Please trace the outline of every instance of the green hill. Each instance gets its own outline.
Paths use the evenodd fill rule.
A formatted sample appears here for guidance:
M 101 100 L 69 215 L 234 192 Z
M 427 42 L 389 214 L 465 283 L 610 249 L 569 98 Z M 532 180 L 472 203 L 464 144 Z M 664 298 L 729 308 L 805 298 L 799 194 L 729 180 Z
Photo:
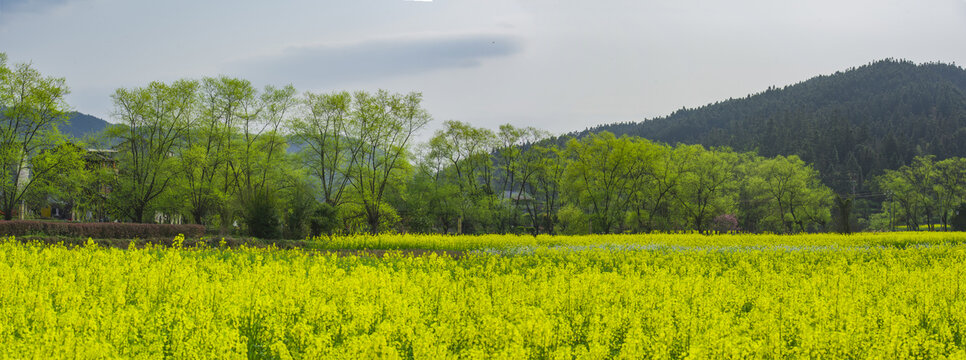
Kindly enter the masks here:
M 69 116 L 68 123 L 60 127 L 59 130 L 63 133 L 76 138 L 80 139 L 97 134 L 106 128 L 110 123 L 94 116 L 76 112 L 72 112 Z
M 766 156 L 797 154 L 821 172 L 824 182 L 840 193 L 849 193 L 854 183 L 859 190 L 867 188 L 869 180 L 884 169 L 893 169 L 908 162 L 916 155 L 932 154 L 940 158 L 966 155 L 966 70 L 954 65 L 938 63 L 917 64 L 889 59 L 830 75 L 817 77 L 782 88 L 771 88 L 763 92 L 738 99 L 730 99 L 694 109 L 682 109 L 668 116 L 635 123 L 622 123 L 599 126 L 574 135 L 579 136 L 590 132 L 609 131 L 619 135 L 633 135 L 668 143 L 692 143 L 710 146 L 728 146 L 740 151 L 757 150 L 759 154 Z

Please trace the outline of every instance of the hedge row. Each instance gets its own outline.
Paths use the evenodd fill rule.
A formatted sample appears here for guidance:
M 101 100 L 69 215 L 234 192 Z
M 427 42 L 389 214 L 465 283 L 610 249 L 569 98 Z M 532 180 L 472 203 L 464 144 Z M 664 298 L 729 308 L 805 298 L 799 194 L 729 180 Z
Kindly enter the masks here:
M 173 237 L 181 233 L 187 237 L 200 237 L 204 235 L 206 229 L 201 225 L 142 224 L 128 223 L 73 223 L 12 220 L 14 221 L 0 221 L 0 235 L 5 236 L 44 235 L 107 239 L 161 238 Z

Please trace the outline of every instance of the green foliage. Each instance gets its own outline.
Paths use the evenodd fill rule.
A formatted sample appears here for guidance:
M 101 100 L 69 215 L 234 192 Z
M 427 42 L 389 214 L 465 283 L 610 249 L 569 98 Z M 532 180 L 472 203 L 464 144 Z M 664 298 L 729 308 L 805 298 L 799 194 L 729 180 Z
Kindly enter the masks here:
M 619 135 L 640 136 L 667 143 L 701 144 L 708 147 L 727 146 L 741 152 L 754 151 L 765 157 L 797 155 L 820 171 L 820 180 L 838 193 L 851 193 L 853 180 L 861 193 L 871 188 L 871 179 L 888 169 L 895 169 L 912 161 L 915 156 L 932 154 L 941 157 L 966 157 L 966 71 L 955 65 L 936 63 L 915 64 L 911 62 L 889 59 L 826 76 L 819 76 L 797 84 L 768 90 L 742 98 L 731 99 L 692 109 L 682 109 L 667 116 L 641 122 L 604 125 L 589 129 L 580 135 L 608 131 Z
M 570 202 L 586 210 L 590 217 L 594 232 L 607 233 L 618 231 L 622 225 L 623 213 L 630 203 L 634 189 L 639 188 L 653 156 L 651 143 L 644 139 L 625 137 L 617 138 L 612 134 L 606 132 L 589 136 L 579 140 L 570 140 L 567 145 L 567 152 L 570 162 L 563 174 L 563 184 L 562 191 Z
M 76 152 L 69 149 L 66 138 L 58 132 L 58 127 L 66 122 L 68 107 L 64 99 L 69 92 L 64 79 L 44 76 L 29 64 L 17 64 L 12 69 L 7 66 L 5 54 L 0 53 L 0 173 L 0 206 L 4 219 L 9 220 L 13 217 L 16 208 L 24 201 L 31 197 L 41 196 L 39 189 L 56 183 L 61 176 L 76 174 L 83 169 Z M 64 182 L 60 182 L 61 187 L 68 185 Z
M 637 137 L 600 132 L 564 142 L 536 129 L 503 124 L 495 131 L 458 121 L 446 121 L 425 146 L 413 151 L 413 136 L 431 120 L 418 93 L 365 92 L 299 93 L 292 86 L 255 88 L 249 81 L 225 76 L 118 89 L 113 96 L 119 123 L 108 134 L 120 140 L 111 159 L 100 159 L 98 168 L 79 170 L 89 154 L 68 145 L 55 129 L 61 118 L 50 116 L 45 143 L 29 153 L 12 145 L 1 148 L 0 156 L 69 176 L 39 180 L 16 198 L 41 204 L 50 198 L 73 203 L 99 220 L 106 204 L 113 205 L 115 218 L 137 222 L 184 217 L 190 222 L 219 227 L 223 235 L 239 229 L 266 238 L 403 231 L 451 233 L 603 233 L 696 231 L 810 232 L 830 229 L 832 221 L 832 192 L 820 180 L 820 172 L 797 155 L 767 157 L 726 147 L 679 144 L 672 146 Z M 898 205 L 903 220 L 913 225 L 949 222 L 951 210 L 962 202 L 966 167 L 960 160 L 923 157 L 908 167 L 882 176 L 880 186 L 895 195 L 890 205 Z M 60 79 L 45 79 L 23 66 L 12 72 L 0 56 L 0 72 L 7 87 L 18 76 L 31 79 L 54 96 L 50 114 L 62 114 Z M 16 114 L 8 105 L 3 116 L 34 117 L 33 106 L 21 106 Z M 868 200 L 857 200 L 850 208 L 865 212 Z M 2 92 L 6 105 L 16 97 L 10 90 Z M 770 146 L 761 148 L 765 155 L 776 153 Z M 11 201 L 3 198 L 9 217 Z M 4 169 L 21 169 L 10 162 Z M 744 142 L 734 148 L 751 149 Z
M 171 195 L 169 191 L 179 179 L 176 159 L 170 156 L 182 143 L 188 131 L 198 83 L 190 80 L 180 80 L 169 84 L 154 82 L 145 87 L 128 89 L 118 89 L 113 96 L 118 118 L 122 123 L 109 130 L 122 141 L 118 148 L 118 173 L 112 192 L 112 199 L 118 215 L 134 222 L 147 222 L 153 211 L 159 210 L 158 202 L 166 195 Z
M 747 193 L 753 198 L 760 200 L 755 203 L 766 209 L 756 228 L 776 232 L 804 232 L 814 230 L 824 230 L 825 225 L 830 221 L 830 210 L 833 192 L 819 181 L 817 172 L 794 155 L 787 157 L 780 156 L 770 159 L 756 158 L 751 166 L 750 178 L 745 184 Z
M 318 204 L 315 208 L 309 223 L 311 236 L 318 236 L 325 235 L 332 236 L 338 229 L 340 224 L 339 213 L 336 207 L 328 203 L 323 202 Z
M 566 205 L 558 211 L 557 215 L 560 227 L 559 232 L 565 235 L 578 235 L 590 233 L 591 223 L 591 219 L 580 209 L 573 205 Z
M 315 198 L 313 188 L 308 182 L 303 179 L 293 179 L 291 184 L 283 190 L 284 201 L 281 205 L 285 226 L 284 236 L 289 239 L 300 239 L 309 236 L 317 236 L 322 233 L 312 233 L 312 221 L 318 210 L 319 204 Z
M 936 162 L 932 156 L 915 157 L 911 164 L 905 165 L 896 170 L 888 170 L 876 179 L 879 188 L 888 195 L 888 199 L 882 206 L 882 211 L 890 214 L 894 225 L 901 222 L 908 228 L 918 229 L 921 224 L 932 230 L 934 224 L 938 223 L 946 230 L 955 208 L 966 202 L 966 158 L 951 158 Z
M 279 212 L 279 208 L 275 194 L 269 191 L 260 191 L 256 193 L 243 204 L 243 219 L 248 230 L 251 236 L 264 239 L 276 239 L 281 237 L 281 218 Z

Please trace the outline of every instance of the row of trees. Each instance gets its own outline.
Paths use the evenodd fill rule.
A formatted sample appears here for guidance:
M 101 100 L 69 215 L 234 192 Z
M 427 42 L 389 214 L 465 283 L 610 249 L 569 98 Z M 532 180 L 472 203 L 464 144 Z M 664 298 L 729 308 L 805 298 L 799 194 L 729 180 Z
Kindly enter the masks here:
M 962 207 L 966 202 L 966 158 L 955 157 L 937 161 L 934 156 L 920 156 L 913 159 L 911 164 L 905 165 L 896 170 L 886 170 L 884 174 L 876 178 L 876 183 L 881 191 L 887 195 L 887 199 L 882 206 L 882 212 L 874 218 L 876 228 L 891 229 L 901 224 L 910 229 L 918 229 L 923 226 L 933 231 L 938 224 L 943 230 L 948 230 L 958 210 L 962 216 L 966 217 Z
M 227 233 L 239 231 L 262 237 L 400 230 L 415 232 L 468 233 L 509 232 L 554 233 L 599 233 L 697 230 L 797 232 L 829 229 L 832 192 L 818 180 L 818 173 L 796 156 L 771 158 L 697 145 L 669 146 L 634 137 L 618 137 L 606 132 L 564 141 L 537 129 L 502 125 L 495 131 L 447 120 L 426 144 L 413 145 L 413 136 L 431 121 L 418 93 L 363 92 L 299 93 L 291 86 L 258 89 L 246 80 L 224 77 L 152 83 L 143 87 L 117 90 L 113 96 L 117 124 L 89 144 L 68 141 L 56 130 L 65 120 L 64 79 L 45 78 L 25 64 L 9 70 L 3 62 L 3 165 L 7 172 L 2 190 L 4 214 L 9 218 L 19 204 L 58 201 L 94 218 L 139 222 L 159 222 L 179 218 Z
M 823 230 L 830 225 L 831 191 L 819 182 L 816 172 L 795 156 L 763 158 L 752 153 L 737 153 L 725 148 L 706 149 L 699 145 L 667 146 L 636 137 L 617 137 L 607 132 L 571 139 L 561 146 L 554 145 L 559 141 L 539 141 L 543 134 L 533 129 L 519 129 L 504 124 L 497 133 L 450 120 L 432 139 L 414 180 L 420 188 L 422 214 L 413 214 L 433 226 L 432 231 L 450 231 L 454 228 L 478 232 L 504 232 L 522 228 L 532 232 L 561 233 L 602 233 L 692 230 L 797 232 Z
M 219 76 L 196 81 L 182 80 L 170 84 L 153 83 L 144 88 L 120 89 L 113 95 L 119 125 L 111 128 L 107 138 L 118 140 L 118 167 L 110 198 L 115 214 L 136 222 L 148 221 L 156 213 L 183 215 L 196 223 L 219 227 L 225 233 L 240 222 L 255 236 L 277 237 L 284 223 L 293 235 L 300 234 L 312 216 L 321 217 L 315 226 L 330 232 L 340 227 L 332 219 L 352 220 L 341 227 L 347 231 L 384 231 L 394 213 L 387 206 L 387 195 L 401 185 L 408 167 L 407 156 L 412 136 L 429 122 L 429 115 L 420 107 L 420 94 L 394 94 L 384 91 L 373 93 L 299 94 L 290 86 L 279 88 L 269 86 L 260 91 L 244 80 Z M 301 147 L 301 151 L 290 151 L 289 138 Z M 351 204 L 351 211 L 339 208 Z

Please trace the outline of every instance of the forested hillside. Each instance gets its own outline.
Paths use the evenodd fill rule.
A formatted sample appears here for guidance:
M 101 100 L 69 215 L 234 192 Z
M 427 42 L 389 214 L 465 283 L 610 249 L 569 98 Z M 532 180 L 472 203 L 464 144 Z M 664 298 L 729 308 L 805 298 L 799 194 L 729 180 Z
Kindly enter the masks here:
M 79 139 L 94 135 L 104 130 L 110 123 L 104 120 L 94 116 L 78 112 L 72 112 L 68 115 L 68 119 L 67 123 L 60 126 L 59 130 L 63 133 Z
M 672 144 L 680 142 L 713 146 L 729 146 L 738 151 L 757 150 L 761 156 L 796 155 L 816 167 L 825 183 L 840 193 L 851 193 L 853 181 L 859 191 L 869 188 L 873 176 L 908 163 L 917 155 L 935 155 L 938 159 L 966 155 L 966 70 L 954 65 L 936 63 L 916 64 L 906 61 L 885 60 L 826 76 L 819 76 L 800 83 L 782 88 L 771 88 L 763 92 L 738 99 L 731 99 L 694 109 L 682 109 L 668 116 L 639 122 L 604 125 L 586 130 L 579 135 L 604 131 L 643 137 Z

